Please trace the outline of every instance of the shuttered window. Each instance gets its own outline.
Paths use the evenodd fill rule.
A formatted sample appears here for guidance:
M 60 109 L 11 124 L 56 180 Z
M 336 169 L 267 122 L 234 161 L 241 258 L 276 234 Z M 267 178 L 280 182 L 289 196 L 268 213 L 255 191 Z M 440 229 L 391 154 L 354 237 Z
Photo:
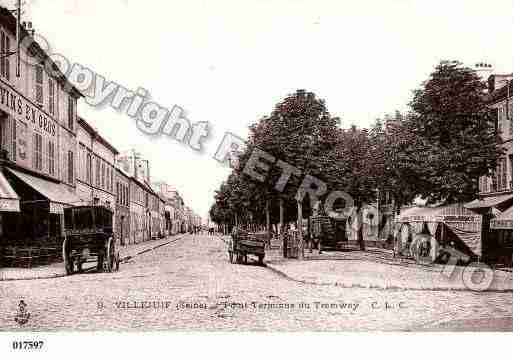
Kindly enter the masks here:
M 72 96 L 69 96 L 68 99 L 68 128 L 73 131 L 74 127 L 75 106 L 75 104 L 74 100 Z
M 34 143 L 33 145 L 34 149 L 33 166 L 36 170 L 41 171 L 42 169 L 42 160 L 43 156 L 42 151 L 42 138 L 41 134 L 35 133 L 34 136 Z
M 50 175 L 55 175 L 55 145 L 51 140 L 49 141 L 48 142 L 48 151 L 47 155 L 48 161 L 48 171 Z
M 3 31 L 1 31 L 0 40 L 0 48 L 1 52 L 0 65 L 0 75 L 7 80 L 10 80 L 10 57 L 9 59 L 11 49 L 10 48 L 10 39 L 7 34 Z
M 50 114 L 55 115 L 55 84 L 54 80 L 50 79 L 48 80 L 49 88 L 49 110 Z
M 72 151 L 68 151 L 68 182 L 69 184 L 73 184 L 74 182 L 74 154 Z
M 44 74 L 43 67 L 40 65 L 36 65 L 35 68 L 35 80 L 36 102 L 41 108 L 43 105 L 43 80 Z

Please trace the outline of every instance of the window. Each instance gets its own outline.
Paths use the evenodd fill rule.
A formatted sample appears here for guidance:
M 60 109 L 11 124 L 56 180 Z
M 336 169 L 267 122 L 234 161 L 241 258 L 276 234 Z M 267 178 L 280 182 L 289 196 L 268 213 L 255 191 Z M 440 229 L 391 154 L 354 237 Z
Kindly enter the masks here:
M 34 152 L 33 165 L 34 169 L 41 171 L 42 169 L 42 138 L 41 134 L 35 133 L 34 136 L 34 145 L 33 143 L 34 148 Z
M 73 131 L 74 127 L 74 116 L 75 112 L 74 108 L 75 106 L 74 100 L 72 96 L 69 96 L 68 99 L 68 128 Z
M 106 187 L 107 191 L 111 192 L 110 174 L 110 168 L 106 163 Z
M 69 184 L 73 184 L 74 182 L 74 154 L 72 151 L 68 151 L 68 173 L 67 171 L 68 178 L 68 182 Z
M 0 63 L 0 75 L 7 80 L 10 80 L 10 60 L 9 55 L 11 51 L 10 46 L 10 38 L 6 33 L 2 31 L 1 33 L 0 48 L 1 52 Z
M 86 181 L 88 184 L 92 184 L 92 160 L 91 153 L 88 152 L 86 156 Z
M 55 115 L 55 82 L 52 80 L 54 79 L 49 79 L 48 83 L 49 85 L 49 111 L 51 115 Z
M 496 172 L 494 177 L 494 190 L 497 191 L 501 191 L 506 189 L 507 187 L 507 166 L 506 159 L 502 158 L 498 160 L 498 164 Z
M 36 93 L 36 102 L 41 108 L 43 105 L 43 73 L 44 73 L 42 65 L 37 65 L 35 66 L 36 78 L 36 83 L 35 87 Z
M 49 141 L 48 144 L 48 150 L 47 154 L 48 158 L 48 171 L 50 175 L 55 175 L 55 144 L 51 141 Z
M 101 180 L 100 173 L 100 160 L 97 156 L 96 158 L 96 169 L 95 173 L 96 181 L 96 187 L 100 187 Z
M 111 193 L 113 191 L 114 177 L 114 168 L 112 167 L 110 167 L 110 189 Z
M 105 164 L 102 160 L 101 167 L 101 188 L 104 189 L 105 187 L 105 180 L 106 172 L 105 174 L 106 168 L 105 169 Z

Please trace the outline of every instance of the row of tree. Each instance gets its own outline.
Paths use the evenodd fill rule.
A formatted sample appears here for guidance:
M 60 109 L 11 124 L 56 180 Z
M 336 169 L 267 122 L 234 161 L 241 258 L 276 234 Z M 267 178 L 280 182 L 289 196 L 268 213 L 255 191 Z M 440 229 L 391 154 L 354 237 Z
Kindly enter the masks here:
M 354 126 L 343 128 L 341 120 L 328 112 L 325 102 L 311 92 L 299 90 L 278 103 L 270 114 L 251 126 L 244 151 L 237 154 L 237 164 L 215 195 L 215 202 L 210 211 L 211 220 L 220 224 L 234 225 L 250 223 L 270 226 L 299 220 L 312 214 L 309 198 L 297 201 L 297 191 L 304 176 L 310 175 L 323 181 L 331 191 L 343 191 L 352 196 L 356 209 L 376 201 L 376 194 L 388 192 L 398 211 L 401 206 L 410 203 L 418 195 L 432 203 L 469 201 L 478 193 L 478 178 L 493 170 L 501 153 L 497 140 L 495 117 L 487 104 L 485 92 L 486 87 L 474 71 L 457 62 L 442 61 L 426 81 L 414 92 L 409 114 L 403 115 L 397 111 L 394 115 L 379 119 L 368 129 Z M 255 148 L 261 150 L 294 167 L 302 176 L 292 175 L 282 191 L 276 191 L 277 183 L 282 176 L 282 168 L 271 165 L 262 182 L 244 174 L 244 169 Z M 363 250 L 363 236 L 359 232 L 358 239 Z

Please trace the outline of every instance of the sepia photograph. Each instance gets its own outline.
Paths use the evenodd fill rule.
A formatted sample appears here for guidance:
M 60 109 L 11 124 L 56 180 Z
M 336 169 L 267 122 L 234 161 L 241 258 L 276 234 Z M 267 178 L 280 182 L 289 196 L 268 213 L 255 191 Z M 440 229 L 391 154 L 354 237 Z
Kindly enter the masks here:
M 65 342 L 72 349 L 109 338 L 134 347 L 146 340 L 158 343 L 183 341 L 200 350 L 196 338 L 221 345 L 237 358 L 246 350 L 273 352 L 272 346 L 244 344 L 240 333 L 249 333 L 255 341 L 271 340 L 262 333 L 290 334 L 292 340 L 275 343 L 285 351 L 300 342 L 312 350 L 320 333 L 335 335 L 329 342 L 358 342 L 364 347 L 376 337 L 378 350 L 389 341 L 380 335 L 414 333 L 421 336 L 418 345 L 454 333 L 504 334 L 513 331 L 513 83 L 513 4 L 512 0 L 471 1 L 189 0 L 1 0 L 0 5 L 0 337 L 0 353 L 29 352 L 37 356 Z

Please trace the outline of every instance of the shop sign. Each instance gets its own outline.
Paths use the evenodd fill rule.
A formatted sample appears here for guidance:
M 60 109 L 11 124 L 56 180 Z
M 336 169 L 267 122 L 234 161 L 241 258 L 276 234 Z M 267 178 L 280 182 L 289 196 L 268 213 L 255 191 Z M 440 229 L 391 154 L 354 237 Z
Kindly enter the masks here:
M 497 220 L 492 220 L 491 223 L 490 227 L 493 229 L 513 229 L 513 220 L 501 220 L 495 219 Z
M 21 121 L 29 122 L 37 126 L 43 131 L 52 136 L 56 136 L 57 124 L 53 119 L 49 117 L 37 106 L 30 102 L 23 96 L 4 84 L 0 82 L 0 109 Z
M 19 201 L 20 200 L 12 199 L 0 199 L 0 212 L 20 212 Z
M 433 222 L 437 220 L 435 218 L 431 216 L 417 215 L 411 215 L 413 216 L 408 216 L 400 217 L 400 222 Z
M 441 222 L 467 222 L 472 223 L 479 222 L 480 220 L 480 216 L 470 215 L 447 215 L 443 216 L 439 216 Z
M 64 206 L 61 204 L 60 203 L 50 202 L 50 213 L 55 214 L 63 214 L 64 212 Z

